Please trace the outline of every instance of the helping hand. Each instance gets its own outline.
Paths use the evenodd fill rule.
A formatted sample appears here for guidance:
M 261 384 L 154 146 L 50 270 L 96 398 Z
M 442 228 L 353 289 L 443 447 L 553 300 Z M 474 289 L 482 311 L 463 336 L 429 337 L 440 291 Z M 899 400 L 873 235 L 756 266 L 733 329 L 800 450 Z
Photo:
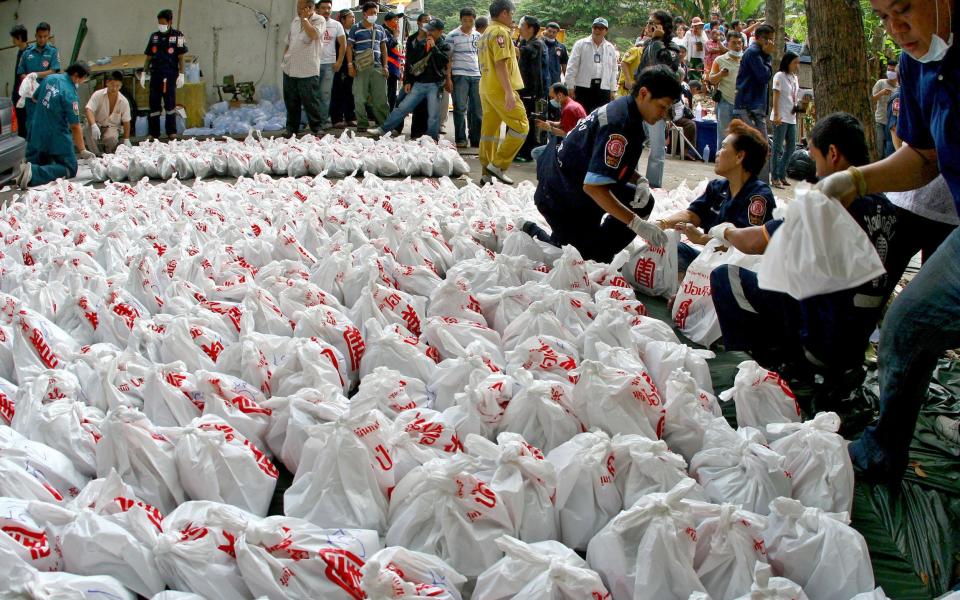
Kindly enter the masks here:
M 857 186 L 850 171 L 847 170 L 834 173 L 819 181 L 814 187 L 828 197 L 835 199 L 845 204 L 853 200 L 857 194 Z
M 146 73 L 145 71 L 141 71 L 139 77 L 139 82 L 141 87 L 146 87 L 145 84 Z
M 637 235 L 646 241 L 651 247 L 662 247 L 666 245 L 668 239 L 665 233 L 657 226 L 635 215 L 628 227 Z
M 646 178 L 641 176 L 636 185 L 636 189 L 633 200 L 630 203 L 629 208 L 637 210 L 642 209 L 646 207 L 651 197 L 649 182 Z
M 123 146 L 124 145 L 128 147 L 132 147 L 132 144 L 128 137 L 127 139 L 126 138 L 123 142 Z
M 101 130 L 98 124 L 94 123 L 91 126 L 91 135 L 94 141 L 99 141 L 102 135 Z
M 514 94 L 513 90 L 508 90 L 510 91 L 505 92 L 505 100 L 504 109 L 508 112 L 513 110 L 517 106 L 515 94 Z
M 176 81 L 176 86 L 178 89 L 183 87 L 185 83 L 185 77 L 184 73 L 180 73 Z
M 708 231 L 708 236 L 719 241 L 728 247 L 731 243 L 725 239 L 725 235 L 727 230 L 736 228 L 734 224 L 728 222 L 724 222 L 714 226 Z
M 79 153 L 78 159 L 80 160 L 84 160 L 85 161 L 90 159 L 95 158 L 95 154 L 90 151 L 85 149 Z
M 704 245 L 709 242 L 711 238 L 703 233 L 700 228 L 690 223 L 679 223 L 675 228 L 685 234 L 688 239 L 695 244 Z

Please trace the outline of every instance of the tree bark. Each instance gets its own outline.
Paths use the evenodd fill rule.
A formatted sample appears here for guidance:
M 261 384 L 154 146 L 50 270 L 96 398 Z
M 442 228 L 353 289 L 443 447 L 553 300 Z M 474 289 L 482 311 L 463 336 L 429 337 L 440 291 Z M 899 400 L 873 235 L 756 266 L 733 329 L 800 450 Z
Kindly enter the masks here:
M 774 71 L 778 68 L 780 59 L 783 55 L 786 36 L 785 33 L 785 0 L 766 0 L 765 5 L 765 22 L 775 29 L 775 51 L 773 55 L 773 59 Z
M 805 4 L 808 26 L 808 40 L 813 60 L 813 74 L 816 114 L 821 117 L 839 111 L 850 112 L 863 123 L 872 159 L 877 160 L 875 145 L 874 111 L 870 101 L 873 82 L 868 69 L 865 32 L 859 0 L 806 0 Z

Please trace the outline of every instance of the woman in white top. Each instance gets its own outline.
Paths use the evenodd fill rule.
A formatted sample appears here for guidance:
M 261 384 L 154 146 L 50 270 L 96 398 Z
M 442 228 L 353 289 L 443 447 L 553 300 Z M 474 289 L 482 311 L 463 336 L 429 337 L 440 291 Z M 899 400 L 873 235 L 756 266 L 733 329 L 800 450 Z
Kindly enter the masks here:
M 796 148 L 797 129 L 795 108 L 798 102 L 799 88 L 798 72 L 799 68 L 799 57 L 796 53 L 788 52 L 781 58 L 780 67 L 773 80 L 773 111 L 770 119 L 774 123 L 773 146 L 773 157 L 771 171 L 771 186 L 779 188 L 790 185 L 786 179 L 787 164 Z

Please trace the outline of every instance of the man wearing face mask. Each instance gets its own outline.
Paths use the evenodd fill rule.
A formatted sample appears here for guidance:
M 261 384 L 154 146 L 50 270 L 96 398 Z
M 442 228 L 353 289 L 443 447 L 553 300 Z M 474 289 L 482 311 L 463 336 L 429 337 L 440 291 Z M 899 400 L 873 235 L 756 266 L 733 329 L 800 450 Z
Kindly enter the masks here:
M 883 159 L 886 155 L 886 146 L 891 143 L 888 127 L 888 107 L 893 95 L 898 90 L 897 69 L 897 62 L 891 58 L 887 63 L 885 78 L 878 80 L 873 87 L 871 98 L 875 107 L 875 122 L 877 157 Z
M 584 119 L 558 144 L 549 143 L 538 161 L 538 184 L 534 199 L 538 209 L 552 230 L 549 234 L 534 222 L 524 222 L 520 228 L 530 236 L 559 247 L 569 244 L 577 248 L 584 259 L 608 262 L 638 235 L 654 246 L 663 246 L 668 238 L 658 226 L 645 220 L 654 208 L 648 184 L 636 171 L 645 140 L 643 123 L 654 123 L 664 118 L 681 95 L 681 87 L 671 70 L 663 66 L 655 66 L 641 71 L 630 95 L 619 98 L 597 109 Z
M 555 83 L 550 87 L 549 98 L 550 106 L 561 115 L 559 121 L 548 121 L 540 119 L 534 120 L 537 128 L 548 133 L 556 138 L 562 138 L 575 128 L 579 121 L 587 116 L 585 109 L 576 101 L 570 98 L 567 86 L 561 83 Z M 538 160 L 546 148 L 546 144 L 533 149 L 532 156 L 534 160 Z M 555 139 L 551 136 L 547 143 L 555 143 Z
M 42 22 L 37 25 L 35 32 L 36 42 L 26 47 L 19 60 L 16 73 L 19 81 L 31 73 L 36 73 L 37 79 L 41 80 L 48 76 L 59 72 L 61 68 L 58 50 L 49 41 L 51 34 L 51 27 L 47 22 Z M 28 125 L 32 117 L 34 107 L 36 103 L 32 100 L 28 100 L 25 106 Z
M 17 184 L 24 191 L 30 186 L 39 186 L 60 178 L 71 178 L 77 175 L 78 159 L 94 158 L 94 154 L 86 149 L 80 122 L 80 109 L 76 88 L 89 78 L 89 69 L 83 64 L 77 63 L 70 66 L 65 73 L 49 75 L 43 79 L 35 93 L 35 119 L 30 130 L 26 156 L 20 167 Z
M 184 56 L 188 50 L 185 38 L 181 32 L 172 28 L 173 10 L 166 9 L 157 13 L 158 30 L 151 35 L 144 53 L 147 57 L 140 79 L 140 85 L 144 85 L 145 73 L 149 71 L 150 75 L 149 102 L 149 112 L 148 123 L 150 136 L 156 139 L 160 137 L 160 125 L 161 107 L 165 112 L 165 130 L 168 137 L 176 135 L 176 90 L 184 85 Z
M 882 161 L 832 174 L 817 185 L 822 192 L 848 207 L 855 198 L 869 193 L 905 191 L 922 187 L 941 173 L 960 213 L 960 137 L 957 133 L 960 87 L 960 47 L 954 42 L 960 27 L 960 14 L 956 0 L 870 0 L 889 35 L 904 49 L 900 59 L 900 111 L 897 134 L 906 144 Z M 920 269 L 919 273 L 889 307 L 879 342 L 880 416 L 848 449 L 859 480 L 894 483 L 903 477 L 918 415 L 937 362 L 946 350 L 960 346 L 960 230 L 954 230 Z
M 708 82 L 716 87 L 721 97 L 717 103 L 717 140 L 714 148 L 719 148 L 731 121 L 737 92 L 737 81 L 743 49 L 743 36 L 737 30 L 731 30 L 726 34 L 728 52 L 716 58 L 707 77 Z

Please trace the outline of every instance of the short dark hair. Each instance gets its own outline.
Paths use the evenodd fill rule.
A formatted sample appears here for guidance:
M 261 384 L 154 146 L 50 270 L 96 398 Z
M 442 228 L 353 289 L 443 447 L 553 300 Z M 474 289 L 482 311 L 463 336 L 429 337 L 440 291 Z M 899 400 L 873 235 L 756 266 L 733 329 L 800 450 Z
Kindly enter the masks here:
M 478 16 L 475 22 L 475 27 L 479 29 L 480 28 L 489 26 L 489 21 L 488 17 L 484 16 Z
M 800 57 L 795 53 L 788 51 L 782 56 L 779 67 L 779 71 L 786 73 L 789 71 L 789 65 L 796 59 Z
M 718 29 L 720 25 L 719 23 L 720 22 L 715 20 L 710 22 L 710 28 L 711 30 Z
M 755 38 L 763 37 L 765 38 L 775 34 L 775 29 L 771 26 L 765 23 L 760 25 L 755 29 L 754 34 Z
M 688 86 L 692 89 L 694 88 L 703 89 L 703 86 L 701 82 L 697 80 L 693 80 L 688 83 Z
M 26 29 L 22 24 L 18 24 L 11 28 L 10 33 L 11 37 L 18 40 L 22 42 L 26 42 L 28 38 L 28 33 Z
M 118 81 L 122 82 L 124 79 L 122 72 L 118 70 L 115 70 L 110 73 L 107 78 L 108 81 Z
M 424 12 L 419 15 L 418 16 L 416 21 L 418 25 L 429 21 L 431 17 L 429 13 Z
M 524 15 L 521 20 L 527 23 L 533 30 L 533 35 L 536 36 L 539 32 L 541 28 L 539 21 L 536 17 L 528 15 Z
M 314 3 L 317 4 L 321 4 L 325 3 L 333 5 L 332 4 L 332 0 L 318 0 Z
M 738 38 L 742 40 L 743 38 L 742 34 L 734 29 L 732 28 L 727 31 L 726 35 L 726 39 L 729 40 L 733 37 L 734 37 Z
M 550 90 L 557 94 L 563 94 L 569 96 L 569 90 L 567 86 L 560 82 L 558 82 L 551 85 Z
M 637 96 L 641 88 L 646 88 L 654 99 L 667 97 L 675 101 L 680 99 L 682 92 L 682 87 L 674 72 L 664 65 L 655 65 L 643 69 L 639 74 L 631 90 L 632 96 Z
M 366 13 L 369 9 L 379 8 L 378 2 L 368 1 L 363 3 L 361 7 L 361 12 Z
M 515 12 L 515 4 L 510 0 L 493 0 L 489 7 L 489 11 L 490 17 L 495 19 L 504 12 Z
M 86 78 L 90 76 L 90 72 L 89 68 L 86 64 L 81 62 L 71 64 L 67 69 L 66 72 L 68 75 L 81 77 L 82 78 Z
M 756 129 L 748 125 L 740 119 L 733 119 L 729 125 L 726 133 L 734 136 L 733 147 L 738 152 L 744 152 L 743 168 L 751 174 L 756 175 L 760 173 L 766 163 L 769 149 L 769 144 L 763 135 Z
M 157 15 L 158 20 L 162 19 L 172 23 L 173 19 L 173 11 L 170 9 L 165 9 L 160 11 Z
M 40 22 L 37 26 L 35 31 L 38 32 L 43 31 L 50 32 L 51 30 L 51 26 L 46 22 Z
M 731 28 L 735 28 L 741 24 L 741 21 L 739 20 L 733 20 L 732 22 L 731 20 L 730 26 Z
M 347 16 L 353 15 L 352 14 L 352 10 L 347 8 L 343 9 L 342 9 L 338 12 L 338 16 L 340 20 L 341 20 Z
M 810 141 L 822 154 L 826 155 L 831 145 L 835 146 L 840 154 L 844 156 L 849 163 L 855 166 L 861 166 L 869 163 L 869 155 L 864 128 L 858 119 L 848 112 L 836 112 L 819 119 L 809 135 Z
M 472 17 L 476 18 L 476 12 L 474 8 L 470 7 L 465 7 L 460 10 L 459 15 L 460 18 L 467 17 Z

